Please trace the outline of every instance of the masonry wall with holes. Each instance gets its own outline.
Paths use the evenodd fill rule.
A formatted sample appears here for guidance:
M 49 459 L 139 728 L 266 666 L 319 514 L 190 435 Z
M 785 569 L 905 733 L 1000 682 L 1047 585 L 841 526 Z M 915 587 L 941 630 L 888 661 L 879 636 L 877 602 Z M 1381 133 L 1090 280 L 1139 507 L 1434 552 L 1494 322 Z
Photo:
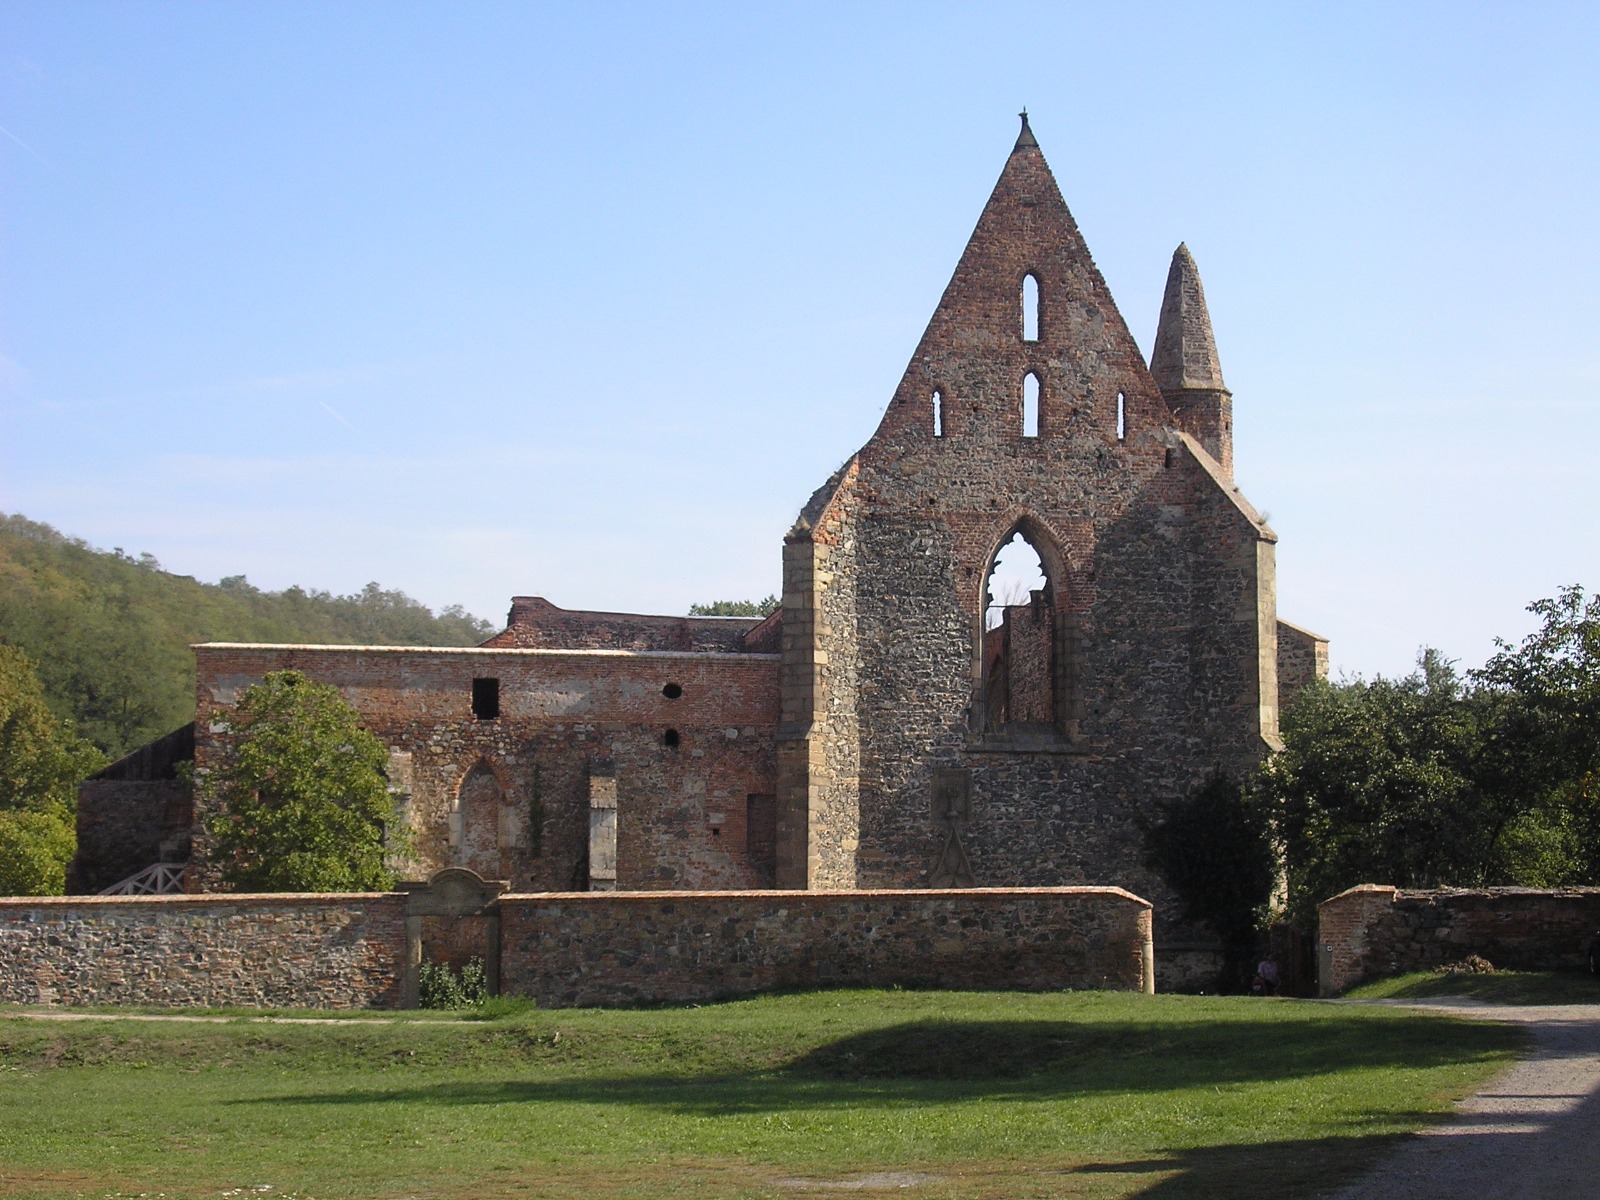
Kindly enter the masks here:
M 777 656 L 761 653 L 512 649 L 437 650 L 389 647 L 289 647 L 205 645 L 198 648 L 197 772 L 204 774 L 230 750 L 223 718 L 242 690 L 271 670 L 296 669 L 337 688 L 390 750 L 389 780 L 416 835 L 417 855 L 403 873 L 417 879 L 454 864 L 526 890 L 761 887 L 773 881 Z M 203 806 L 196 816 L 196 859 L 190 886 L 209 886 Z M 610 844 L 598 841 L 602 819 L 610 821 Z

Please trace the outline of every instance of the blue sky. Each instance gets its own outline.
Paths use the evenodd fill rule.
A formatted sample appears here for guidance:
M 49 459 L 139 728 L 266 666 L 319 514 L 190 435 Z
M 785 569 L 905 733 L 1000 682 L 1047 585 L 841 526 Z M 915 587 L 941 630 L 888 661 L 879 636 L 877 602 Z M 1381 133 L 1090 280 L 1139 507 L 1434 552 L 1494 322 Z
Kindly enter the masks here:
M 873 430 L 1009 151 L 1022 105 L 1125 316 L 1148 353 L 1170 252 L 1183 239 L 1200 263 L 1235 410 L 1238 481 L 1279 533 L 1280 614 L 1331 637 L 1336 671 L 1403 673 L 1425 642 L 1470 665 L 1530 627 L 1523 606 L 1569 582 L 1600 587 L 1600 300 L 1600 7 L 1589 5 L 696 5 L 12 3 L 0 22 L 0 507 L 207 580 L 244 572 L 257 584 L 352 590 L 371 580 L 500 619 L 512 594 L 541 594 L 563 606 L 682 612 L 694 601 L 775 591 L 782 535 L 809 494 Z

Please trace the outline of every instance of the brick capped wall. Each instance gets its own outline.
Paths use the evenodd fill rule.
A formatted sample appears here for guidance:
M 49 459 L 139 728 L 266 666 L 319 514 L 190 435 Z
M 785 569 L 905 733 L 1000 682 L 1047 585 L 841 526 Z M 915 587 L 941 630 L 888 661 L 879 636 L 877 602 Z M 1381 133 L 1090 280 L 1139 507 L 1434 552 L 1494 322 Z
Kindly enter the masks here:
M 405 875 L 421 879 L 448 865 L 467 866 L 487 878 L 507 879 L 517 891 L 564 891 L 587 887 L 590 773 L 598 768 L 614 773 L 617 783 L 617 886 L 628 890 L 761 887 L 770 877 L 770 862 L 752 858 L 746 824 L 749 796 L 775 794 L 779 656 L 744 653 L 207 645 L 196 647 L 198 684 L 196 769 L 204 773 L 228 751 L 221 721 L 242 690 L 271 670 L 296 669 L 337 688 L 391 752 L 391 782 L 404 794 L 419 848 Z M 492 720 L 474 717 L 472 691 L 475 677 L 499 680 L 500 715 Z M 203 883 L 211 879 L 203 866 L 195 873 Z
M 721 617 L 682 617 L 563 609 L 540 597 L 513 597 L 507 628 L 482 644 L 489 648 L 617 649 L 628 650 L 741 652 L 766 648 L 749 644 L 753 632 L 763 623 L 763 618 Z
M 429 904 L 429 890 L 373 895 L 231 895 L 0 900 L 0 1003 L 359 1008 L 400 1007 L 407 964 L 419 948 L 429 959 L 459 963 L 472 956 L 497 961 L 501 990 L 557 1006 L 693 1001 L 787 987 L 909 984 L 955 988 L 1151 990 L 1150 905 L 1119 889 L 795 893 L 774 891 L 587 893 L 508 895 L 456 909 Z
M 1332 996 L 1367 980 L 1425 970 L 1479 955 L 1501 969 L 1584 969 L 1588 944 L 1600 928 L 1600 888 L 1531 889 L 1517 888 L 1406 890 L 1380 885 L 1360 885 L 1319 904 L 1319 993 Z
M 709 1000 L 780 988 L 912 985 L 957 988 L 1152 990 L 1149 904 L 1119 888 L 803 892 L 613 893 L 501 896 L 501 990 L 534 997 L 543 1006 L 608 1005 Z
M 241 895 L 195 896 L 0 899 L 0 1002 L 24 1004 L 305 1007 L 340 1009 L 396 1007 L 406 950 L 405 896 L 396 894 L 345 894 Z

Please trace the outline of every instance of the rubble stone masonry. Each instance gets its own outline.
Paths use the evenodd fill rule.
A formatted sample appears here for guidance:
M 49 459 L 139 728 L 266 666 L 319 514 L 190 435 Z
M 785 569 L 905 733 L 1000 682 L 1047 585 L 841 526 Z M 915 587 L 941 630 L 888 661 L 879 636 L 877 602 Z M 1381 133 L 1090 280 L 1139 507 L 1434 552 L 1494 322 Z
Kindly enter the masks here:
M 21 1004 L 304 1007 L 337 1009 L 397 1007 L 406 952 L 405 897 L 400 894 L 201 895 L 197 896 L 62 898 L 0 898 L 0 1001 Z
M 0 1002 L 25 1004 L 394 1008 L 408 1002 L 407 973 L 421 959 L 455 962 L 472 953 L 495 963 L 501 992 L 531 996 L 544 1006 L 691 1002 L 786 987 L 915 985 L 1033 990 L 1153 988 L 1150 906 L 1118 888 L 799 893 L 786 891 L 655 892 L 500 895 L 482 909 L 418 908 L 418 890 L 380 895 L 230 895 L 0 900 Z
M 1600 888 L 1525 889 L 1515 888 L 1408 890 L 1380 885 L 1360 885 L 1319 904 L 1319 994 L 1330 997 L 1368 980 L 1435 968 L 1478 954 L 1498 968 L 1529 970 L 1586 968 L 1587 947 L 1600 928 Z

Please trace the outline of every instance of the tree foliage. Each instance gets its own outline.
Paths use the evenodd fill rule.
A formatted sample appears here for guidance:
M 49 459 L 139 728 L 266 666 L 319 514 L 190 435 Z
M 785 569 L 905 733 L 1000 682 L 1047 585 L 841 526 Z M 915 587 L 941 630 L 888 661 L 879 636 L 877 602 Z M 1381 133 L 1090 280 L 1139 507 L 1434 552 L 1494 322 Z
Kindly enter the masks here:
M 1181 799 L 1159 805 L 1157 819 L 1143 826 L 1149 864 L 1161 873 L 1182 902 L 1184 920 L 1204 922 L 1217 935 L 1224 948 L 1224 978 L 1230 987 L 1240 987 L 1248 978 L 1249 961 L 1276 882 L 1277 868 L 1269 824 L 1263 811 L 1238 783 L 1218 768 Z
M 0 515 L 0 641 L 21 647 L 35 660 L 48 704 L 57 715 L 71 720 L 80 735 L 115 757 L 192 719 L 194 698 L 194 667 L 190 644 L 203 641 L 309 642 L 332 644 L 472 645 L 487 638 L 493 627 L 453 606 L 436 615 L 406 594 L 372 585 L 345 597 L 293 587 L 281 592 L 261 591 L 240 574 L 210 585 L 164 571 L 153 556 L 101 551 L 24 517 Z
M 15 646 L 0 645 L 0 893 L 15 895 L 62 894 L 66 868 L 75 850 L 76 782 L 100 766 L 104 759 L 48 708 L 31 660 Z
M 780 598 L 772 593 L 759 601 L 744 600 L 738 601 L 722 600 L 701 604 L 691 604 L 688 615 L 701 616 L 765 617 L 780 606 Z
M 271 672 L 241 695 L 224 731 L 233 743 L 229 761 L 199 781 L 200 793 L 216 807 L 206 826 L 212 840 L 208 856 L 230 888 L 249 891 L 371 891 L 391 888 L 395 876 L 386 861 L 387 852 L 403 853 L 405 835 L 384 777 L 386 753 L 379 739 L 361 727 L 356 713 L 332 686 L 313 682 L 297 671 Z
M 1357 883 L 1376 882 L 1415 887 L 1508 885 L 1549 886 L 1600 882 L 1600 797 L 1595 774 L 1600 761 L 1600 603 L 1573 587 L 1529 607 L 1543 618 L 1543 627 L 1517 647 L 1504 642 L 1483 669 L 1462 675 L 1435 651 L 1424 651 L 1416 671 L 1403 679 L 1312 684 L 1281 717 L 1285 750 L 1264 765 L 1255 789 L 1270 810 L 1286 857 L 1291 912 L 1302 925 L 1313 922 L 1316 903 Z

